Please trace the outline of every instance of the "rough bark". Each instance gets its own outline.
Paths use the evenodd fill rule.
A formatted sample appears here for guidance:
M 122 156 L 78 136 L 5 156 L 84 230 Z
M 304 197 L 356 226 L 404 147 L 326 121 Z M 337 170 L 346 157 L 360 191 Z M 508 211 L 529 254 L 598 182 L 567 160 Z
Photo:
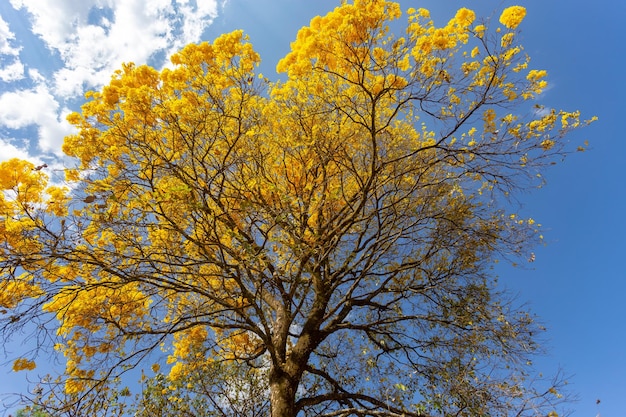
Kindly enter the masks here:
M 295 417 L 296 413 L 296 395 L 297 385 L 288 374 L 288 373 L 273 366 L 270 372 L 269 384 L 270 386 L 271 410 L 271 417 Z

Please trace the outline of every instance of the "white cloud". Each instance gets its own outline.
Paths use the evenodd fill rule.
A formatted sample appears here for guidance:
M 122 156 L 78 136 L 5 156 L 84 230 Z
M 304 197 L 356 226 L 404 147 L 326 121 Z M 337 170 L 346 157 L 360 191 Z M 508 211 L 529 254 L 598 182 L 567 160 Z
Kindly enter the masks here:
M 5 82 L 9 82 L 19 80 L 24 78 L 24 66 L 18 59 L 9 64 L 0 68 L 0 80 Z
M 34 83 L 39 84 L 45 83 L 46 79 L 37 69 L 33 68 L 28 68 L 28 76 Z
M 169 52 L 171 54 L 186 44 L 197 41 L 201 36 L 207 25 L 207 18 L 216 18 L 218 6 L 216 0 L 197 0 L 195 5 L 197 9 L 195 11 L 188 0 L 177 0 L 182 16 L 183 25 L 182 23 L 183 34 L 181 42 L 178 42 L 173 45 Z
M 61 60 L 61 66 L 57 61 L 50 63 L 56 67 L 42 67 L 24 66 L 19 59 L 20 53 L 26 53 L 16 44 L 16 38 L 5 21 L 0 18 L 0 55 L 6 58 L 0 62 L 0 80 L 6 82 L 28 77 L 34 88 L 0 92 L 0 125 L 12 129 L 20 129 L 30 126 L 37 126 L 38 137 L 30 149 L 34 149 L 35 142 L 41 152 L 54 153 L 61 157 L 61 145 L 65 136 L 73 133 L 73 127 L 64 119 L 69 110 L 59 103 L 70 102 L 81 98 L 85 90 L 98 89 L 108 83 L 112 74 L 123 62 L 150 63 L 157 66 L 165 65 L 165 59 L 188 43 L 200 41 L 204 31 L 218 14 L 218 0 L 59 0 L 52 1 L 29 0 L 9 0 L 14 9 L 28 12 L 32 34 L 42 40 L 46 48 Z M 5 143 L 0 149 L 9 149 Z
M 15 40 L 15 36 L 10 30 L 7 22 L 3 20 L 0 15 L 0 55 L 7 55 L 18 56 L 21 49 L 20 47 L 16 47 L 12 45 L 12 41 Z
M 36 0 L 10 0 L 13 7 L 17 10 L 24 8 L 32 17 L 32 32 L 40 37 L 47 44 L 50 49 L 56 49 L 63 53 L 64 46 L 71 38 L 77 26 L 84 20 L 86 20 L 90 7 L 95 3 L 100 3 L 97 1 L 89 0 L 85 1 L 63 0 L 57 0 L 53 2 L 43 2 Z
M 24 67 L 19 58 L 21 47 L 14 46 L 15 36 L 10 30 L 8 23 L 0 16 L 0 81 L 9 82 L 18 80 L 23 78 L 24 71 Z M 4 60 L 9 63 L 5 65 Z
M 1 157 L 0 161 L 4 161 L 16 158 L 26 160 L 24 159 L 29 159 L 29 156 L 25 149 L 19 148 L 7 141 L 0 139 L 0 153 Z
M 55 113 L 59 105 L 54 98 L 42 84 L 34 89 L 9 92 L 0 95 L 0 123 L 7 127 L 14 129 L 22 128 L 32 124 L 36 124 L 40 122 L 44 113 Z
M 74 131 L 71 125 L 65 120 L 68 110 L 64 108 L 59 117 L 59 105 L 46 86 L 41 84 L 32 89 L 8 92 L 0 95 L 0 124 L 12 129 L 19 129 L 33 125 L 38 125 L 38 145 L 42 152 L 52 152 L 59 154 L 64 137 Z
M 52 113 L 45 114 L 42 123 L 39 124 L 39 139 L 38 144 L 40 149 L 44 152 L 55 152 L 59 157 L 63 155 L 61 148 L 65 137 L 71 134 L 75 133 L 75 128 L 66 121 L 66 117 L 71 112 L 67 109 L 63 109 L 59 116 Z
M 218 6 L 216 0 L 153 0 L 149 2 L 142 0 L 57 0 L 53 2 L 43 2 L 39 0 L 11 0 L 13 7 L 26 9 L 32 17 L 33 32 L 43 40 L 49 49 L 57 51 L 65 65 L 55 73 L 55 96 L 70 97 L 80 94 L 86 89 L 98 88 L 107 83 L 114 70 L 119 68 L 123 62 L 145 63 L 158 52 L 168 55 L 188 43 L 199 41 L 204 30 L 217 15 Z

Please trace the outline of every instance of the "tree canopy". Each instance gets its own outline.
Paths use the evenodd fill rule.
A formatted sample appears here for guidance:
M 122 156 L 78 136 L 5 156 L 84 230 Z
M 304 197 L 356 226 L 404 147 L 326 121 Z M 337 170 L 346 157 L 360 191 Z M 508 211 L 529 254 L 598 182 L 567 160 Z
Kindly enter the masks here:
M 543 182 L 540 172 L 570 150 L 563 135 L 585 124 L 578 113 L 544 108 L 535 100 L 546 86 L 546 71 L 533 69 L 519 42 L 517 29 L 526 14 L 523 6 L 505 8 L 498 22 L 478 21 L 473 11 L 461 8 L 445 26 L 436 26 L 425 9 L 407 9 L 404 30 L 394 30 L 402 16 L 398 3 L 380 0 L 354 0 L 303 27 L 277 67 L 284 79 L 272 82 L 255 72 L 261 59 L 241 30 L 226 34 L 209 43 L 191 44 L 171 57 L 172 66 L 161 70 L 126 63 L 101 91 L 89 93 L 81 111 L 68 116 L 78 133 L 65 139 L 63 151 L 78 163 L 65 171 L 64 184 L 51 181 L 47 168 L 16 159 L 0 163 L 0 302 L 5 339 L 27 323 L 35 323 L 41 340 L 65 358 L 65 373 L 50 382 L 48 405 L 60 412 L 104 415 L 122 392 L 114 388 L 126 371 L 142 368 L 145 388 L 134 408 L 137 413 L 160 415 L 383 416 L 497 416 L 546 414 L 558 399 L 557 385 L 532 386 L 529 362 L 538 349 L 536 335 L 540 328 L 529 313 L 519 309 L 495 287 L 494 262 L 527 258 L 541 237 L 536 223 L 508 211 L 508 199 Z M 34 353 L 15 360 L 14 370 L 35 368 Z

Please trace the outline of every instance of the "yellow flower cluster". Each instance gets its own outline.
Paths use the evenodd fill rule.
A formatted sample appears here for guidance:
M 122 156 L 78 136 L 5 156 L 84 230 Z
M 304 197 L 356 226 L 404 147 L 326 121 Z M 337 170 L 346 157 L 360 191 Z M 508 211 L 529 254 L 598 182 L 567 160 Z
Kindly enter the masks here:
M 510 29 L 514 29 L 517 28 L 524 18 L 526 14 L 526 9 L 521 6 L 512 6 L 505 9 L 502 13 L 499 19 L 501 24 Z
M 12 368 L 14 372 L 18 372 L 24 370 L 32 370 L 36 368 L 36 365 L 34 361 L 26 359 L 27 358 L 18 358 L 18 359 L 14 361 Z
M 530 83 L 527 90 L 522 95 L 525 99 L 532 98 L 535 94 L 539 94 L 545 89 L 547 85 L 547 81 L 543 79 L 547 76 L 547 72 L 544 70 L 530 70 L 527 75 L 526 78 Z
M 172 381 L 182 380 L 189 370 L 193 369 L 193 365 L 189 365 L 189 363 L 202 363 L 201 359 L 205 357 L 205 353 L 203 348 L 204 344 L 207 340 L 208 334 L 206 327 L 202 326 L 195 326 L 183 332 L 178 333 L 174 336 L 173 347 L 174 348 L 172 354 L 168 356 L 167 363 L 174 364 L 170 370 L 169 377 Z
M 0 307 L 10 309 L 14 308 L 23 300 L 27 298 L 35 298 L 44 294 L 39 287 L 30 283 L 24 281 L 20 279 L 16 280 L 6 280 L 0 281 Z

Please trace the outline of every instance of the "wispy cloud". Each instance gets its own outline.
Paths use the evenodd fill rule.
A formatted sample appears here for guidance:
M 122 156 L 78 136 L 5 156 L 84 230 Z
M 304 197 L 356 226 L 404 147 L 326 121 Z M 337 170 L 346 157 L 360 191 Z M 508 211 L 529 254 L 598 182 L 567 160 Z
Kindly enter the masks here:
M 0 124 L 12 129 L 20 129 L 36 124 L 38 133 L 37 145 L 42 152 L 52 152 L 59 154 L 63 138 L 74 131 L 64 117 L 69 113 L 69 109 L 59 109 L 59 104 L 44 84 L 39 84 L 35 88 L 24 90 L 19 90 L 7 92 L 0 95 Z
M 24 77 L 24 67 L 19 59 L 20 47 L 15 45 L 15 35 L 10 30 L 8 23 L 0 16 L 0 81 L 9 82 L 19 80 Z
M 30 27 L 30 37 L 40 39 L 42 43 L 27 42 L 17 37 L 10 29 L 15 22 L 0 19 L 0 83 L 4 82 L 0 96 L 0 125 L 13 131 L 14 137 L 19 137 L 19 130 L 36 125 L 38 137 L 32 142 L 43 153 L 53 153 L 59 156 L 63 137 L 73 131 L 64 118 L 70 110 L 64 103 L 76 103 L 86 90 L 99 89 L 110 80 L 111 74 L 125 62 L 146 63 L 158 67 L 166 65 L 168 57 L 186 44 L 201 40 L 202 34 L 217 16 L 219 8 L 217 0 L 89 0 L 58 0 L 52 1 L 30 0 L 10 0 L 10 4 L 26 21 L 18 22 L 21 28 Z M 55 59 L 38 68 L 29 57 L 41 52 L 21 47 L 27 45 L 42 44 Z M 5 139 L 0 145 L 2 159 L 17 153 Z M 52 74 L 46 78 L 40 74 Z
M 13 45 L 15 41 L 15 35 L 10 31 L 8 23 L 0 15 L 0 54 L 5 55 L 17 56 L 21 48 Z
M 6 82 L 10 82 L 19 80 L 24 78 L 24 66 L 19 60 L 15 60 L 7 65 L 0 67 L 0 80 Z
M 10 0 L 14 8 L 26 10 L 32 17 L 33 33 L 42 39 L 48 48 L 59 56 L 65 65 L 54 74 L 54 94 L 62 98 L 77 96 L 86 88 L 97 88 L 108 82 L 111 74 L 123 62 L 147 63 L 158 54 L 164 57 L 188 43 L 198 41 L 205 28 L 217 16 L 218 4 L 213 0 L 199 0 L 195 2 L 179 0 L 155 0 L 148 3 L 142 0 L 60 0 L 53 2 L 42 2 L 38 0 Z M 162 65 L 163 61 L 155 64 Z

